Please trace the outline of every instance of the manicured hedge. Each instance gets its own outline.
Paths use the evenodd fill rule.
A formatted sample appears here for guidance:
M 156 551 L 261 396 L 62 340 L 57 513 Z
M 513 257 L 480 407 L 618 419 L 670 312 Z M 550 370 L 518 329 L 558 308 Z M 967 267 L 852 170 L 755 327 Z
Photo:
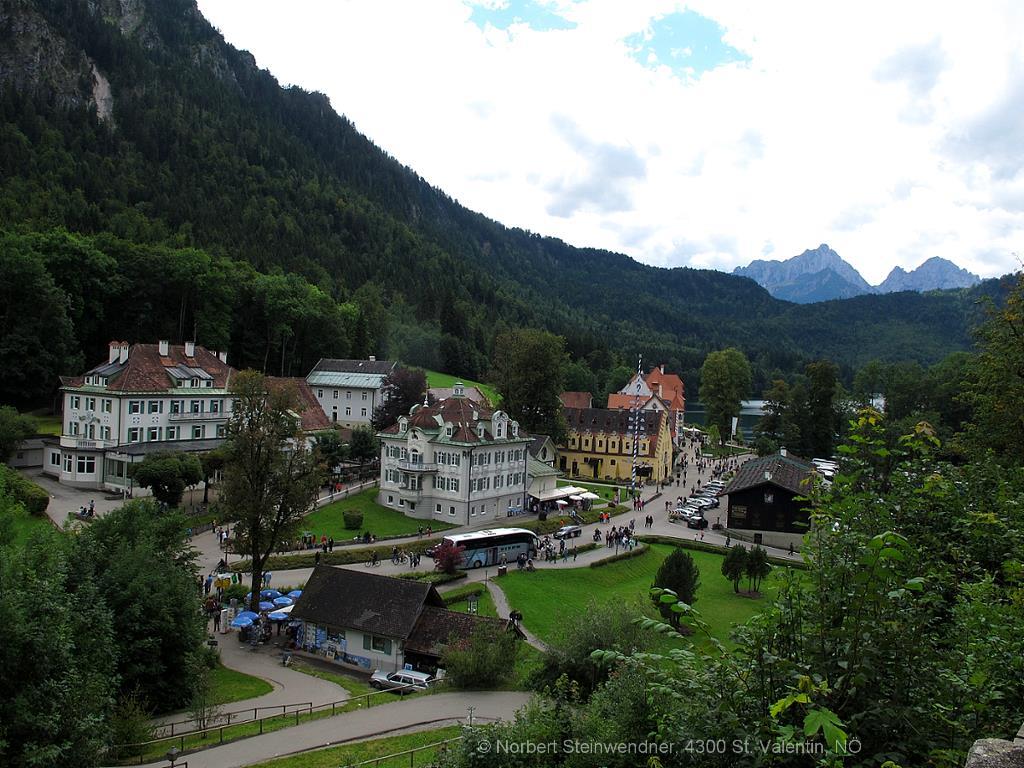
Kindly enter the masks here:
M 397 578 L 433 584 L 435 586 L 463 579 L 469 575 L 466 571 L 459 570 L 451 574 L 440 571 L 422 571 L 399 574 Z
M 709 542 L 693 540 L 684 538 L 677 538 L 660 535 L 644 535 L 636 537 L 641 541 L 649 543 L 664 544 L 700 551 L 723 555 L 729 550 L 725 546 Z M 807 565 L 801 560 L 791 560 L 769 555 L 768 560 L 774 565 L 796 568 L 805 569 Z M 736 539 L 733 544 L 741 544 L 749 549 L 754 544 Z
M 453 589 L 441 594 L 443 600 L 446 606 L 466 600 L 469 596 L 481 594 L 487 590 L 486 586 L 480 582 L 476 582 Z
M 364 563 L 369 561 L 371 553 L 375 551 L 383 562 L 389 561 L 392 547 L 378 540 L 376 545 L 367 545 L 360 547 L 348 547 L 325 553 L 321 552 L 321 563 L 333 565 Z M 272 571 L 314 567 L 316 552 L 321 550 L 309 550 L 294 554 L 270 556 L 264 570 Z M 406 553 L 422 553 L 429 547 L 439 542 L 440 536 L 402 544 L 401 548 Z M 250 568 L 249 560 L 241 560 L 229 566 L 231 570 L 244 572 Z
M 44 516 L 50 500 L 49 494 L 42 488 L 29 480 L 15 470 L 1 463 L 0 469 L 3 484 L 17 501 L 22 503 L 30 514 L 38 516 Z
M 363 523 L 363 513 L 357 510 L 345 510 L 343 513 L 343 521 L 345 529 L 350 530 L 361 530 Z
M 632 550 L 628 549 L 604 559 L 590 563 L 591 568 L 601 567 L 612 563 L 640 556 L 646 552 L 648 548 L 645 544 L 640 543 Z

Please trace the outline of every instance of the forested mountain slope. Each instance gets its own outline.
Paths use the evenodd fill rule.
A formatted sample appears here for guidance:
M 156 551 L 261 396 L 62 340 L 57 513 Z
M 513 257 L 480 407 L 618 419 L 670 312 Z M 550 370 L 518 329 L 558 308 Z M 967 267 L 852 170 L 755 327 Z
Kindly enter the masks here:
M 56 351 L 36 375 L 50 381 L 0 380 L 0 399 L 23 400 L 53 387 L 55 372 L 102 355 L 109 337 L 195 336 L 210 348 L 227 348 L 234 364 L 296 375 L 321 354 L 379 354 L 477 377 L 484 373 L 495 332 L 509 326 L 537 325 L 567 336 L 569 351 L 598 372 L 639 353 L 682 371 L 691 385 L 707 350 L 734 344 L 749 353 L 760 384 L 775 372 L 797 371 L 809 359 L 829 356 L 848 370 L 870 358 L 930 361 L 968 344 L 977 293 L 997 287 L 923 295 L 873 296 L 801 307 L 776 300 L 752 281 L 713 271 L 653 268 L 613 252 L 585 249 L 501 225 L 458 204 L 378 149 L 320 95 L 282 87 L 247 54 L 229 46 L 188 0 L 0 0 L 0 226 L 8 231 L 0 277 L 28 269 L 57 306 L 76 303 L 74 280 L 53 266 L 81 247 L 108 270 L 84 298 L 85 309 L 65 306 L 66 322 L 26 329 L 11 310 L 0 330 L 17 342 L 0 344 L 0 370 L 14 366 L 38 333 L 48 334 Z

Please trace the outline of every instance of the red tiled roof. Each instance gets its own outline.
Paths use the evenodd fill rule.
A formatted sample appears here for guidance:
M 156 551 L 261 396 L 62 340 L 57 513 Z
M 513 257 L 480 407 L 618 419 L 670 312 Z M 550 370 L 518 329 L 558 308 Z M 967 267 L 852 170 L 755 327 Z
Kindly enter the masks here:
M 187 358 L 183 344 L 169 346 L 168 356 L 160 356 L 158 344 L 139 343 L 131 346 L 126 364 L 107 374 L 108 382 L 107 389 L 111 391 L 136 392 L 166 391 L 176 389 L 175 379 L 170 376 L 168 369 L 179 365 L 203 370 L 213 378 L 213 388 L 225 389 L 236 372 L 233 368 L 219 359 L 216 354 L 199 345 L 195 346 L 194 355 Z M 60 378 L 64 386 L 83 386 L 85 377 L 84 375 Z M 88 373 L 109 367 L 105 362 L 93 367 Z
M 332 425 L 305 379 L 300 377 L 268 377 L 266 379 L 268 387 L 274 388 L 281 387 L 292 387 L 297 395 L 302 430 L 306 432 L 329 429 Z
M 685 385 L 677 374 L 663 373 L 660 367 L 655 367 L 645 376 L 645 381 L 650 389 L 668 403 L 670 408 L 678 411 L 684 407 L 685 399 Z
M 584 409 L 593 407 L 591 392 L 575 391 L 568 391 L 560 394 L 559 397 L 563 406 L 569 408 L 577 408 Z
M 611 410 L 622 409 L 629 410 L 633 408 L 637 397 L 633 394 L 611 393 L 608 396 L 607 409 Z M 645 398 L 641 395 L 640 402 L 640 409 L 644 408 L 655 396 Z

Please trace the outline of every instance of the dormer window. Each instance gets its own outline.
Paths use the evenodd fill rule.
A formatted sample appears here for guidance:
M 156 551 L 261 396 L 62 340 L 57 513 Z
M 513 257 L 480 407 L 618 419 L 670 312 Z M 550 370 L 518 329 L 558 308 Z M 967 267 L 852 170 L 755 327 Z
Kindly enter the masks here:
M 514 437 L 518 437 L 518 424 L 517 422 L 513 422 L 511 429 L 512 429 L 512 436 Z
M 495 424 L 496 430 L 496 438 L 503 438 L 504 426 L 500 421 Z
M 407 432 L 408 428 L 408 423 L 407 419 L 403 417 L 399 421 L 399 431 L 403 434 Z
M 453 427 L 451 424 L 447 424 L 445 430 L 445 435 L 449 438 L 453 436 Z

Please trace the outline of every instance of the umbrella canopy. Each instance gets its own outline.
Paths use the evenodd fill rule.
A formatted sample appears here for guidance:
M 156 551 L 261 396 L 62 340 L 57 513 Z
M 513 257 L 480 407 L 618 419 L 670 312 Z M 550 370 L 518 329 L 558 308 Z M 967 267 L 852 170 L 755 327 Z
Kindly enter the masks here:
M 289 597 L 283 596 L 279 596 L 281 597 L 274 598 L 273 602 L 275 606 L 281 607 L 288 606 L 292 605 L 294 601 Z
M 568 502 L 560 499 L 555 501 L 558 506 L 567 506 Z
M 290 605 L 270 613 L 268 618 L 273 621 L 282 621 L 290 619 L 289 615 L 293 607 Z
M 258 614 L 254 612 L 248 610 L 244 610 L 239 613 L 236 618 L 247 618 L 254 619 L 258 618 Z
M 569 499 L 573 501 L 582 501 L 583 499 L 584 498 L 580 495 L 571 495 L 570 494 Z
M 596 500 L 602 498 L 599 495 L 589 491 L 580 494 L 580 498 L 584 500 Z
M 274 610 L 276 606 L 272 602 L 266 601 L 261 601 L 259 604 L 259 609 L 261 612 Z
M 240 628 L 245 627 L 252 625 L 253 621 L 252 617 L 240 615 L 231 622 L 231 626 Z
M 282 593 L 277 590 L 273 589 L 265 589 L 261 591 L 260 596 L 265 599 L 273 599 L 281 596 Z
M 302 592 L 302 590 L 294 590 L 288 593 L 288 597 L 295 599 L 301 596 Z

